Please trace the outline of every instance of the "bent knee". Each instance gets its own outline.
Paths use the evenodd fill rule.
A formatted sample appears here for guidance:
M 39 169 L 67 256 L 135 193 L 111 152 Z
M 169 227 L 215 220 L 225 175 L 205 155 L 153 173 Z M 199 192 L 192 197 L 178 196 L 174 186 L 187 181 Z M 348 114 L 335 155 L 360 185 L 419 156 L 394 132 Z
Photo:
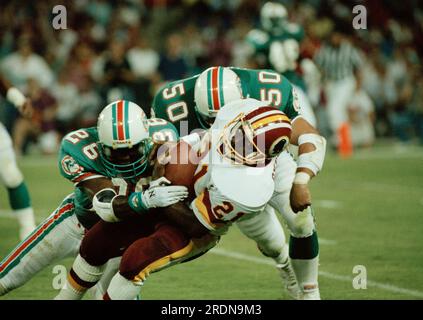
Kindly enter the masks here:
M 2 180 L 6 186 L 6 187 L 11 188 L 15 188 L 19 186 L 21 184 L 23 180 L 23 176 L 16 163 L 14 159 L 12 158 L 8 158 L 10 159 L 2 159 L 0 162 L 0 175 Z
M 289 228 L 291 233 L 294 237 L 301 238 L 307 237 L 311 235 L 315 229 L 314 217 L 313 216 L 311 207 L 308 207 L 308 208 L 299 213 L 296 214 L 296 215 L 288 225 Z
M 137 240 L 126 250 L 122 258 L 119 270 L 121 275 L 129 280 L 144 281 L 150 273 L 160 270 L 174 260 L 182 258 L 190 253 L 193 247 L 193 244 L 190 238 L 176 228 L 166 225 L 159 227 L 154 234 L 148 237 Z

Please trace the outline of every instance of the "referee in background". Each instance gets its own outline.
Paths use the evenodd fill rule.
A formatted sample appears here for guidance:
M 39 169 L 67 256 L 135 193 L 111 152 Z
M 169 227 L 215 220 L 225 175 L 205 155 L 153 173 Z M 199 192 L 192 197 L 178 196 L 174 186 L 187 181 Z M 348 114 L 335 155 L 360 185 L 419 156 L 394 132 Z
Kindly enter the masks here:
M 323 45 L 317 53 L 314 59 L 317 65 L 322 73 L 324 81 L 324 90 L 327 102 L 327 111 L 329 123 L 332 133 L 332 142 L 336 145 L 341 156 L 349 156 L 352 152 L 352 146 L 348 123 L 348 115 L 347 108 L 357 88 L 358 82 L 360 82 L 359 69 L 362 64 L 362 60 L 358 51 L 346 38 L 343 34 L 338 31 L 334 31 L 330 36 L 329 42 Z

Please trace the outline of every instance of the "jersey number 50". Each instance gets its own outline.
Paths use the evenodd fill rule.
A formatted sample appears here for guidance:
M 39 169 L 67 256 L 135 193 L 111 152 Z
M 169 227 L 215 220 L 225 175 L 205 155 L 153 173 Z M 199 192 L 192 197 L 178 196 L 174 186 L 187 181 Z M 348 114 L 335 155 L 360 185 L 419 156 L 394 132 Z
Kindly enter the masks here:
M 266 101 L 274 107 L 279 107 L 282 101 L 282 93 L 279 89 L 275 88 L 261 88 L 260 91 L 260 101 Z M 259 82 L 265 84 L 279 84 L 281 81 L 281 77 L 278 73 L 265 71 L 262 71 L 258 74 Z
M 170 121 L 175 122 L 180 121 L 188 117 L 188 107 L 185 101 L 178 101 L 168 106 L 166 111 Z M 174 98 L 178 95 L 180 96 L 185 94 L 184 83 L 180 83 L 175 85 L 170 88 L 163 89 L 163 98 L 166 100 Z

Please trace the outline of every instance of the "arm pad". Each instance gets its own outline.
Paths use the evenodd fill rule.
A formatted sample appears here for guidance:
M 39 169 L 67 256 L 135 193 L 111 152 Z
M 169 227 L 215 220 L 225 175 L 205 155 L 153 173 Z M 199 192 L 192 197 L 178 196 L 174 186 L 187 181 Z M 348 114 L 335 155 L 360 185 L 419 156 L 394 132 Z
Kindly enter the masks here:
M 20 108 L 22 107 L 25 102 L 26 99 L 24 95 L 17 88 L 13 87 L 12 87 L 8 89 L 6 96 L 7 100 L 15 106 L 15 107 Z
M 315 146 L 315 150 L 311 152 L 305 153 L 299 155 L 297 163 L 298 163 L 298 168 L 306 168 L 312 171 L 316 176 L 322 169 L 323 165 L 325 156 L 326 148 L 326 139 L 320 135 L 312 133 L 304 134 L 299 136 L 298 141 L 298 145 L 309 143 L 313 144 Z
M 103 220 L 107 222 L 115 222 L 120 221 L 114 213 L 113 208 L 113 201 L 117 196 L 116 192 L 112 188 L 107 188 L 101 190 L 94 195 L 92 203 L 93 203 L 93 208 L 99 217 Z

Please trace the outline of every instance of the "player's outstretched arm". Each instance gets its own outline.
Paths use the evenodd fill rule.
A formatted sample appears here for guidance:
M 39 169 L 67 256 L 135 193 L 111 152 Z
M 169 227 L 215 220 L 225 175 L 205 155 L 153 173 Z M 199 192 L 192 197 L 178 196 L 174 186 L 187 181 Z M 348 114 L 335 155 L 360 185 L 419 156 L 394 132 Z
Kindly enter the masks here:
M 31 101 L 24 96 L 20 90 L 12 86 L 7 80 L 0 76 L 0 94 L 6 97 L 8 101 L 14 105 L 19 111 L 22 115 L 28 118 L 32 116 L 32 106 Z
M 293 130 L 292 132 L 291 143 L 299 146 L 297 166 L 297 170 L 290 196 L 291 206 L 295 213 L 302 211 L 311 205 L 311 195 L 308 186 L 308 182 L 322 169 L 326 150 L 326 139 L 320 135 L 317 130 L 302 117 L 298 117 L 293 121 L 292 126 Z

